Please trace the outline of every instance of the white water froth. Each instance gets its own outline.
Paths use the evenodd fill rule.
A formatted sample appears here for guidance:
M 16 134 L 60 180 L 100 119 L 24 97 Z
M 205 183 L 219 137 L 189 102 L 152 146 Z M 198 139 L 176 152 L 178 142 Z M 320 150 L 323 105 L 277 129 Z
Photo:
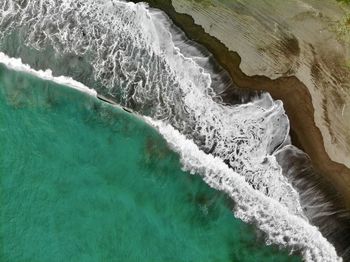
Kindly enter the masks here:
M 3 0 L 0 10 L 0 40 L 5 38 L 13 32 L 17 32 L 27 45 L 40 51 L 51 46 L 58 55 L 73 54 L 90 58 L 89 62 L 94 70 L 94 77 L 104 85 L 110 95 L 115 97 L 124 106 L 130 107 L 135 111 L 156 120 L 161 120 L 172 127 L 153 122 L 181 156 L 186 170 L 200 173 L 210 185 L 229 194 L 237 204 L 235 215 L 245 221 L 256 224 L 259 228 L 268 234 L 268 238 L 275 243 L 302 251 L 306 260 L 315 261 L 338 261 L 335 250 L 321 235 L 317 229 L 308 224 L 301 207 L 298 194 L 283 175 L 275 157 L 276 152 L 289 144 L 289 123 L 281 101 L 273 101 L 269 94 L 265 94 L 253 101 L 240 105 L 227 105 L 220 103 L 210 74 L 201 67 L 202 58 L 186 56 L 175 45 L 169 29 L 169 23 L 164 23 L 165 16 L 161 13 L 150 10 L 146 5 L 129 3 L 116 0 L 57 0 L 26 1 L 19 3 L 13 0 Z
M 13 31 L 19 31 L 26 44 L 39 50 L 50 45 L 60 55 L 72 53 L 78 55 L 92 56 L 91 63 L 94 69 L 95 77 L 103 83 L 111 96 L 115 96 L 122 106 L 129 107 L 135 111 L 169 123 L 195 142 L 203 150 L 221 158 L 234 170 L 245 177 L 252 187 L 277 200 L 289 208 L 291 213 L 304 217 L 297 193 L 282 174 L 282 170 L 275 158 L 274 151 L 288 143 L 289 122 L 282 105 L 281 101 L 273 101 L 269 95 L 265 94 L 255 101 L 242 105 L 230 106 L 217 102 L 217 96 L 213 90 L 211 76 L 196 62 L 197 58 L 185 57 L 174 44 L 167 23 L 163 23 L 164 16 L 157 12 L 151 12 L 146 5 L 121 2 L 117 0 L 95 1 L 75 1 L 69 0 L 53 1 L 49 0 L 37 1 L 26 1 L 23 5 L 15 4 L 13 0 L 5 0 L 0 18 L 0 39 Z
M 291 250 L 301 250 L 305 261 L 342 261 L 337 256 L 334 248 L 321 234 L 317 229 L 298 216 L 291 215 L 286 207 L 266 196 L 260 192 L 251 188 L 244 178 L 227 166 L 220 158 L 205 153 L 197 147 L 197 145 L 176 130 L 171 126 L 157 120 L 154 120 L 148 117 L 143 117 L 144 120 L 159 131 L 169 144 L 172 149 L 180 155 L 180 159 L 184 170 L 192 174 L 197 174 L 201 175 L 206 183 L 215 189 L 223 191 L 229 195 L 235 203 L 234 212 L 236 217 L 248 223 L 253 223 L 261 230 L 267 234 L 267 243 L 273 243 L 287 247 Z M 69 77 L 60 76 L 54 78 L 50 70 L 42 71 L 37 71 L 33 69 L 28 65 L 22 63 L 20 59 L 11 58 L 0 52 L 0 63 L 5 65 L 7 68 L 27 73 L 40 78 L 64 85 L 96 97 L 96 91 L 91 89 Z
M 274 201 L 257 191 L 252 189 L 242 177 L 226 166 L 220 158 L 207 154 L 202 151 L 191 141 L 177 131 L 172 127 L 159 121 L 155 121 L 150 118 L 144 117 L 147 122 L 158 129 L 174 150 L 179 153 L 184 169 L 192 174 L 200 174 L 209 185 L 216 189 L 226 192 L 236 203 L 234 212 L 235 216 L 248 223 L 253 223 L 266 233 L 270 241 L 297 250 L 302 249 L 306 260 L 315 261 L 336 261 L 336 256 L 334 248 L 323 238 L 316 228 L 312 226 L 299 217 L 290 215 L 286 209 L 279 203 Z M 0 63 L 11 69 L 31 74 L 37 77 L 70 87 L 86 93 L 92 96 L 96 97 L 96 92 L 71 78 L 63 77 L 53 77 L 50 70 L 42 71 L 37 71 L 22 63 L 20 59 L 11 58 L 0 52 Z
M 95 97 L 98 95 L 95 89 L 91 89 L 79 82 L 74 80 L 70 77 L 60 76 L 57 77 L 52 75 L 52 71 L 48 69 L 44 71 L 40 70 L 39 71 L 32 69 L 29 65 L 23 64 L 20 58 L 11 58 L 4 53 L 0 52 L 0 63 L 5 65 L 7 68 L 22 72 L 24 72 L 40 78 L 46 80 L 47 80 L 76 89 L 80 91 L 88 94 Z
M 179 153 L 184 170 L 193 174 L 197 174 L 201 175 L 206 183 L 215 189 L 223 191 L 229 195 L 235 202 L 234 213 L 236 217 L 248 223 L 252 223 L 258 226 L 258 228 L 267 234 L 268 239 L 268 243 L 275 243 L 289 248 L 292 250 L 302 250 L 303 257 L 307 261 L 341 261 L 334 248 L 321 234 L 316 227 L 312 226 L 308 222 L 296 215 L 291 215 L 286 207 L 266 196 L 257 190 L 253 190 L 243 177 L 238 174 L 231 169 L 219 158 L 205 153 L 201 150 L 192 142 L 172 127 L 160 121 L 155 121 L 146 117 L 146 121 L 156 128 L 165 138 L 173 150 Z

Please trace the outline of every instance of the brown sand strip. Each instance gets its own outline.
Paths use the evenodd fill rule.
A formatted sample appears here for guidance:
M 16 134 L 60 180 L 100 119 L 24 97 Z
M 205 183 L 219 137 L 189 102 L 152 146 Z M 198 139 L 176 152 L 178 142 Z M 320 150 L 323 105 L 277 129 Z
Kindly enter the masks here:
M 296 163 L 283 163 L 287 166 L 291 165 L 301 171 L 296 174 L 294 183 L 303 180 L 300 190 L 305 186 L 306 191 L 301 192 L 307 194 L 310 189 L 319 196 L 321 194 L 326 202 L 332 203 L 331 212 L 314 217 L 311 220 L 314 225 L 318 226 L 322 233 L 335 247 L 339 255 L 343 257 L 344 261 L 350 261 L 350 170 L 344 165 L 332 161 L 325 150 L 322 136 L 314 121 L 314 110 L 311 96 L 306 86 L 295 77 L 283 77 L 272 80 L 265 76 L 247 76 L 240 68 L 241 58 L 237 53 L 231 51 L 217 39 L 206 33 L 202 27 L 195 24 L 191 16 L 177 13 L 173 7 L 170 0 L 145 0 L 153 7 L 163 10 L 171 19 L 186 35 L 190 39 L 200 44 L 213 54 L 216 60 L 230 75 L 235 85 L 243 90 L 260 91 L 267 91 L 276 99 L 283 101 L 285 109 L 290 121 L 291 127 L 290 133 L 293 144 L 307 153 L 311 159 L 312 166 L 305 168 L 299 162 L 308 162 L 308 160 L 290 158 Z M 230 88 L 222 97 L 226 103 L 237 103 L 237 89 Z M 289 43 L 289 49 L 293 49 L 293 43 Z M 320 207 L 319 212 L 327 210 Z M 133 2 L 140 2 L 139 0 Z
M 217 61 L 230 75 L 235 85 L 251 90 L 257 90 L 266 91 L 270 93 L 274 99 L 279 99 L 283 101 L 286 112 L 290 120 L 291 126 L 292 143 L 305 151 L 310 156 L 314 168 L 323 176 L 324 182 L 336 188 L 339 195 L 337 206 L 342 207 L 346 207 L 350 211 L 350 170 L 343 165 L 332 161 L 329 157 L 325 150 L 322 136 L 314 121 L 314 110 L 312 103 L 311 96 L 306 86 L 295 77 L 282 77 L 275 80 L 272 80 L 264 76 L 246 76 L 240 69 L 241 57 L 236 53 L 231 51 L 217 39 L 206 33 L 201 26 L 196 25 L 191 17 L 187 15 L 177 13 L 174 9 L 170 0 L 147 0 L 151 7 L 160 9 L 167 13 L 174 23 L 176 25 L 184 31 L 188 38 L 204 46 L 213 54 Z M 228 90 L 224 97 L 225 102 L 230 102 L 233 98 L 233 93 Z M 142 2 L 137 0 L 133 2 Z

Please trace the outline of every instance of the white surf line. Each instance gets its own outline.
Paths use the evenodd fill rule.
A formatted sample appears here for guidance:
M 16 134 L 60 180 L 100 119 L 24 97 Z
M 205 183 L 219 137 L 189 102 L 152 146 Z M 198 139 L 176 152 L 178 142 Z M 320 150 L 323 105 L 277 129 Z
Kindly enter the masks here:
M 134 115 L 139 118 L 143 118 L 132 110 L 128 108 L 123 107 L 119 105 L 115 102 L 103 96 L 98 94 L 97 91 L 84 85 L 84 84 L 75 80 L 71 77 L 63 76 L 53 76 L 51 69 L 43 70 L 36 70 L 32 68 L 27 64 L 23 63 L 21 58 L 13 58 L 8 56 L 2 52 L 0 52 L 0 64 L 4 65 L 8 68 L 17 71 L 23 72 L 45 80 L 51 81 L 58 84 L 63 85 L 67 87 L 72 88 L 89 95 L 95 97 L 104 102 L 109 104 L 114 107 L 116 107 Z
M 209 186 L 226 193 L 233 199 L 236 205 L 234 212 L 235 216 L 247 223 L 253 224 L 267 234 L 267 244 L 274 243 L 292 250 L 296 250 L 301 251 L 305 261 L 320 261 L 324 262 L 343 261 L 337 255 L 335 249 L 322 235 L 315 226 L 310 225 L 307 221 L 299 217 L 288 212 L 288 209 L 277 201 L 250 187 L 243 177 L 236 173 L 231 169 L 219 158 L 203 152 L 194 143 L 172 127 L 161 122 L 134 113 L 135 116 L 139 117 L 158 130 L 161 135 L 166 139 L 172 149 L 180 155 L 182 164 L 184 170 L 192 174 L 199 174 Z M 39 71 L 32 69 L 29 65 L 23 64 L 21 58 L 11 58 L 0 51 L 0 63 L 5 65 L 7 68 L 27 73 L 45 80 L 48 80 L 69 87 L 73 88 L 97 98 L 97 92 L 70 77 L 60 76 L 53 76 L 51 70 Z M 112 105 L 122 109 L 118 104 Z
M 17 5 L 15 0 L 5 0 L 5 4 L 0 11 L 4 10 L 4 18 L 0 20 L 0 38 L 6 34 L 19 30 L 26 44 L 38 50 L 50 45 L 60 55 L 72 53 L 83 56 L 88 49 L 91 56 L 88 62 L 93 68 L 93 78 L 101 82 L 106 91 L 118 96 L 123 105 L 136 104 L 135 110 L 149 114 L 154 118 L 163 119 L 183 133 L 185 133 L 203 149 L 208 151 L 226 161 L 250 182 L 253 187 L 289 207 L 291 212 L 304 216 L 298 193 L 282 174 L 282 170 L 273 153 L 277 148 L 288 143 L 289 121 L 284 111 L 281 101 L 274 101 L 268 93 L 243 105 L 226 105 L 216 101 L 211 75 L 198 62 L 200 57 L 193 57 L 189 51 L 186 56 L 181 53 L 179 42 L 173 40 L 172 22 L 163 13 L 150 9 L 144 4 L 125 3 L 118 0 L 64 0 L 59 2 L 47 0 L 38 1 L 32 0 L 23 5 Z M 46 32 L 46 36 L 42 37 L 42 32 Z M 179 35 L 175 32 L 175 40 Z M 74 76 L 68 71 L 67 75 Z
M 20 58 L 12 58 L 8 56 L 2 52 L 0 52 L 0 63 L 4 64 L 7 68 L 12 69 L 16 71 L 24 72 L 40 78 L 46 80 L 47 80 L 76 89 L 80 91 L 88 94 L 92 96 L 97 97 L 97 92 L 93 89 L 89 88 L 83 84 L 77 81 L 70 77 L 62 76 L 57 76 L 57 77 L 52 75 L 52 71 L 50 69 L 44 70 L 46 71 L 40 70 L 38 71 L 33 69 L 28 65 L 23 63 Z
M 220 158 L 207 154 L 199 149 L 194 143 L 172 127 L 164 123 L 145 117 L 146 121 L 158 130 L 166 140 L 172 149 L 180 155 L 182 165 L 184 170 L 192 174 L 199 174 L 210 187 L 228 194 L 235 203 L 235 207 L 233 211 L 236 217 L 259 228 L 259 229 L 267 234 L 266 244 L 274 243 L 280 246 L 294 250 L 300 251 L 305 261 L 328 262 L 342 261 L 342 258 L 338 257 L 335 249 L 321 233 L 318 228 L 310 224 L 305 220 L 298 216 L 291 214 L 286 207 L 274 199 L 268 197 L 259 191 L 252 189 L 242 176 L 230 169 Z

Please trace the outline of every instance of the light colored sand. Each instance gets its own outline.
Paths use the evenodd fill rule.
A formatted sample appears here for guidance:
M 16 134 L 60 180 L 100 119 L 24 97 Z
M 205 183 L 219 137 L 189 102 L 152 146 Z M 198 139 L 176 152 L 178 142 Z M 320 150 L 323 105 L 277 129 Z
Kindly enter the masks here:
M 350 46 L 338 38 L 336 30 L 340 20 L 344 18 L 346 12 L 344 8 L 334 0 L 292 0 L 286 1 L 264 0 L 171 0 L 177 12 L 191 15 L 197 24 L 201 25 L 205 31 L 223 42 L 229 49 L 238 53 L 242 59 L 241 68 L 247 75 L 265 75 L 273 79 L 282 76 L 294 75 L 306 85 L 312 97 L 312 101 L 315 112 L 315 122 L 322 134 L 325 148 L 331 159 L 350 168 L 350 69 L 346 66 L 350 60 Z

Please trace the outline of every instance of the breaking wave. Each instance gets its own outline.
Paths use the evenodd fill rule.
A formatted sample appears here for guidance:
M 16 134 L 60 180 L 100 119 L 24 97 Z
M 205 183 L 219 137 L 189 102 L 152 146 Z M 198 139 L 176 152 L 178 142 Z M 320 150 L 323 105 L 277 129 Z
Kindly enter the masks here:
M 317 228 L 310 225 L 302 209 L 297 192 L 289 183 L 276 159 L 276 155 L 290 145 L 289 135 L 289 123 L 281 101 L 275 101 L 266 93 L 252 99 L 246 103 L 231 105 L 223 104 L 219 96 L 229 83 L 226 73 L 211 66 L 210 57 L 205 55 L 199 49 L 181 41 L 181 35 L 161 12 L 149 8 L 144 4 L 136 4 L 115 0 L 60 0 L 24 1 L 4 0 L 0 6 L 0 40 L 5 41 L 14 31 L 25 45 L 36 50 L 53 49 L 55 54 L 64 57 L 72 54 L 84 58 L 92 67 L 92 72 L 95 80 L 102 84 L 97 90 L 106 93 L 121 105 L 129 108 L 147 117 L 147 121 L 154 125 L 180 155 L 185 169 L 191 172 L 199 173 L 210 186 L 226 192 L 237 203 L 234 212 L 236 216 L 247 222 L 252 223 L 267 234 L 268 241 L 302 252 L 306 260 L 315 261 L 334 261 L 338 260 L 334 247 L 323 238 Z M 69 76 L 80 79 L 73 70 Z M 2 54 L 0 60 L 9 64 Z
M 206 183 L 215 189 L 223 191 L 229 195 L 235 202 L 234 213 L 236 217 L 248 223 L 252 223 L 258 226 L 258 228 L 267 234 L 267 243 L 275 243 L 287 247 L 291 250 L 301 250 L 303 256 L 306 261 L 338 261 L 334 248 L 321 234 L 316 227 L 313 226 L 299 216 L 293 215 L 279 202 L 268 197 L 253 188 L 245 181 L 243 177 L 226 166 L 220 158 L 205 153 L 198 148 L 195 144 L 169 125 L 146 118 L 149 123 L 158 129 L 170 145 L 173 150 L 179 153 L 184 169 L 192 174 L 197 174 L 201 175 Z

